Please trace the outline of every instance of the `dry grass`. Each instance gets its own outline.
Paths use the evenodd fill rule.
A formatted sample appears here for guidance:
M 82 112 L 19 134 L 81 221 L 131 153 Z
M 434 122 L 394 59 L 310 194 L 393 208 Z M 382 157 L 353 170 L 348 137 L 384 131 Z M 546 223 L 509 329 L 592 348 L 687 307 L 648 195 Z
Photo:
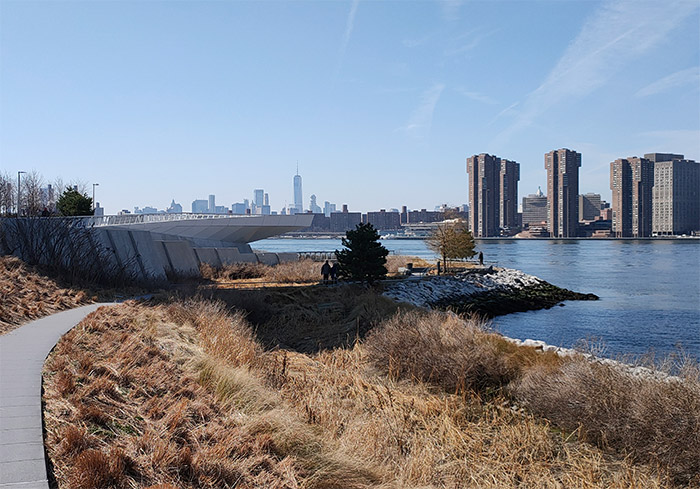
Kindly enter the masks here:
M 283 284 L 308 284 L 320 282 L 322 278 L 320 271 L 323 262 L 319 262 L 307 259 L 296 261 L 288 262 L 272 266 L 259 263 L 246 263 L 232 264 L 217 268 L 207 264 L 200 265 L 200 271 L 204 279 L 220 283 L 227 283 L 239 281 L 246 281 Z M 389 276 L 397 276 L 399 267 L 404 267 L 411 262 L 416 267 L 428 267 L 432 264 L 418 257 L 395 255 L 388 255 L 386 265 Z
M 0 257 L 0 314 L 0 334 L 4 334 L 20 326 L 27 321 L 45 316 L 66 309 L 72 308 L 93 301 L 85 291 L 65 288 L 60 285 L 55 281 L 42 275 L 34 268 L 27 265 L 17 258 L 8 256 Z
M 312 356 L 283 350 L 264 352 L 242 314 L 228 315 L 222 305 L 193 300 L 187 302 L 150 306 L 130 304 L 95 313 L 62 339 L 46 365 L 45 377 L 46 420 L 49 452 L 61 487 L 264 487 L 353 488 L 370 487 L 587 488 L 669 487 L 663 475 L 582 442 L 511 406 L 507 398 L 497 392 L 497 387 L 539 369 L 559 370 L 560 363 L 531 350 L 504 344 L 474 326 L 464 335 L 449 316 L 401 313 L 351 349 L 327 350 Z M 485 363 L 503 356 L 494 372 L 467 369 L 460 363 Z M 400 338 L 402 327 L 412 339 L 412 344 Z M 482 396 L 492 386 L 488 403 Z M 440 333 L 428 333 L 432 323 Z M 467 353 L 460 353 L 462 340 Z M 439 369 L 429 368 L 434 360 Z
M 378 480 L 370 465 L 357 463 L 353 458 L 344 458 L 325 446 L 316 431 L 286 406 L 275 391 L 268 389 L 249 364 L 262 361 L 263 354 L 240 316 L 228 317 L 217 305 L 191 301 L 183 305 L 149 307 L 132 304 L 97 311 L 64 337 L 46 364 L 44 384 L 47 445 L 60 488 L 142 487 L 167 484 L 177 487 L 259 487 L 282 488 L 311 487 L 325 488 L 338 487 L 367 487 Z M 75 382 L 66 383 L 66 376 L 71 376 Z
M 580 360 L 565 363 L 555 372 L 530 369 L 514 388 L 514 395 L 533 412 L 546 417 L 566 430 L 579 429 L 584 437 L 601 446 L 629 454 L 635 460 L 664 467 L 677 483 L 700 487 L 700 376 L 697 364 L 687 363 L 682 370 L 681 377 L 657 378 L 630 375 L 618 367 Z

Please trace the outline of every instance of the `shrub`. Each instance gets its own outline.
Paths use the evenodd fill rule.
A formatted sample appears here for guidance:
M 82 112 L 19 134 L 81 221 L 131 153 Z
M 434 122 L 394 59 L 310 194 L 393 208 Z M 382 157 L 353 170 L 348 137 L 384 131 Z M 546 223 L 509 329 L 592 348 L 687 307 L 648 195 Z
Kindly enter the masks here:
M 545 417 L 566 430 L 580 429 L 585 438 L 602 446 L 629 454 L 637 461 L 662 465 L 678 484 L 700 485 L 700 383 L 697 366 L 687 368 L 682 377 L 653 377 L 649 374 L 633 375 L 625 368 L 578 359 L 564 364 L 556 371 L 545 372 L 537 368 L 531 369 L 512 388 L 513 395 L 524 405 L 535 413 Z
M 394 378 L 414 379 L 439 385 L 449 391 L 482 390 L 501 387 L 512 379 L 513 374 L 495 346 L 486 340 L 486 332 L 477 320 L 466 321 L 454 315 L 437 312 L 426 313 L 413 311 L 399 313 L 385 322 L 368 336 L 365 346 L 374 365 Z

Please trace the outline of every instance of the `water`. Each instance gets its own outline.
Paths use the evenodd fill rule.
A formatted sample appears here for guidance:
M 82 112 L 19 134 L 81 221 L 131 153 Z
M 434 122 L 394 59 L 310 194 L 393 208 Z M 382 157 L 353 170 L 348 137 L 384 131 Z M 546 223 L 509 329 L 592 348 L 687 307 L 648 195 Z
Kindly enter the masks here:
M 652 351 L 662 354 L 677 351 L 677 347 L 700 359 L 700 241 L 694 240 L 477 240 L 477 249 L 483 251 L 485 262 L 520 270 L 539 277 L 553 284 L 580 292 L 593 293 L 600 297 L 600 301 L 569 301 L 562 307 L 501 316 L 494 320 L 494 327 L 504 335 L 522 339 L 538 339 L 554 345 L 572 347 L 582 340 L 593 340 L 605 345 L 604 355 L 643 354 Z M 343 247 L 338 239 L 270 239 L 254 243 L 254 248 L 273 252 L 296 251 L 332 251 Z M 432 259 L 436 257 L 421 240 L 384 240 L 383 244 L 392 252 Z

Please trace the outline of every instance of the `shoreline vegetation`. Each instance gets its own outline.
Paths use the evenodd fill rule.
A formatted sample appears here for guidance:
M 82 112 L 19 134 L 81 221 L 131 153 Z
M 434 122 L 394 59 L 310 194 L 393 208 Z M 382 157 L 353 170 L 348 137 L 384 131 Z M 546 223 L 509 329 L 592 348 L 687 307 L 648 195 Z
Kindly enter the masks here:
M 562 352 L 514 341 L 488 330 L 483 302 L 498 303 L 498 294 L 485 300 L 484 289 L 506 296 L 524 288 L 556 304 L 570 293 L 519 271 L 467 269 L 451 278 L 387 280 L 379 290 L 354 284 L 316 288 L 319 276 L 301 269 L 312 267 L 317 275 L 320 264 L 311 262 L 275 270 L 256 268 L 257 277 L 232 278 L 251 270 L 210 270 L 209 285 L 194 296 L 163 292 L 148 301 L 131 301 L 96 311 L 65 335 L 48 358 L 43 371 L 45 442 L 53 478 L 60 489 L 268 487 L 272 488 L 529 487 L 558 488 L 697 487 L 700 483 L 700 372 L 697 360 L 677 355 L 647 366 L 651 376 L 574 351 Z M 426 309 L 420 301 L 388 296 L 401 288 L 432 289 L 433 297 L 477 297 L 479 310 L 471 304 L 466 315 Z M 404 257 L 391 264 L 395 275 L 413 258 Z M 512 304 L 531 303 L 534 298 L 510 297 Z M 263 285 L 277 272 L 278 286 Z M 231 281 L 245 283 L 244 288 L 227 287 Z M 457 289 L 476 293 L 455 295 Z
M 318 488 L 481 487 L 565 487 L 569 488 L 692 487 L 699 482 L 697 431 L 700 427 L 700 393 L 697 369 L 684 364 L 676 381 L 632 377 L 609 365 L 592 363 L 578 355 L 565 357 L 514 344 L 484 329 L 478 319 L 465 320 L 453 314 L 408 308 L 386 314 L 363 338 L 348 346 L 305 352 L 267 346 L 260 340 L 261 318 L 210 299 L 165 299 L 143 303 L 132 302 L 98 310 L 65 336 L 48 359 L 44 373 L 46 441 L 54 472 L 60 488 L 125 487 L 306 487 Z M 305 312 L 285 310 L 289 336 L 300 334 L 290 327 L 309 319 L 313 297 L 308 297 Z M 368 300 L 360 286 L 338 287 L 361 303 Z M 341 328 L 346 318 L 339 316 L 325 326 Z M 266 302 L 272 310 L 285 309 L 280 303 Z

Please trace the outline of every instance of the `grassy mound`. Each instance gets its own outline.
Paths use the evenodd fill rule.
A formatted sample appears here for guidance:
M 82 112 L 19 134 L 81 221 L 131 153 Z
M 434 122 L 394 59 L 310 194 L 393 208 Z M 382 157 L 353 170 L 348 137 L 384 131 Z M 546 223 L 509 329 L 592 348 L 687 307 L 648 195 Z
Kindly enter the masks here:
M 66 309 L 72 308 L 92 301 L 89 295 L 84 291 L 64 287 L 54 280 L 43 275 L 36 269 L 27 265 L 16 257 L 4 256 L 0 258 L 0 294 L 3 298 L 0 302 L 0 334 L 6 333 L 29 321 Z

